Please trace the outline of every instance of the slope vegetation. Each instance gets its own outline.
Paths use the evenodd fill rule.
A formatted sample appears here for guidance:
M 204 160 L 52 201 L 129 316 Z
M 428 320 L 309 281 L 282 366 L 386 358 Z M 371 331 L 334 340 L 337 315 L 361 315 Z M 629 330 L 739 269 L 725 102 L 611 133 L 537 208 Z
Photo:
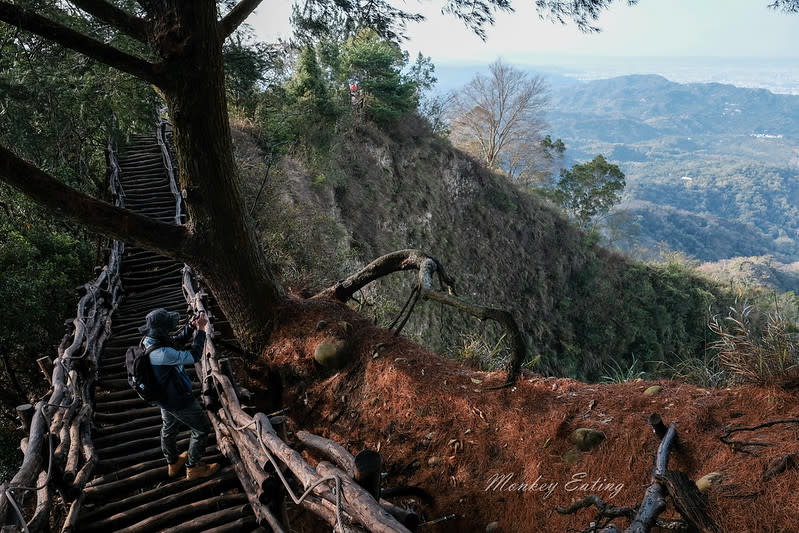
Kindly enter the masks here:
M 380 255 L 402 248 L 420 248 L 438 257 L 455 279 L 460 295 L 473 301 L 512 310 L 529 338 L 536 371 L 596 381 L 610 364 L 628 366 L 634 358 L 645 364 L 698 354 L 703 350 L 708 310 L 723 297 L 716 287 L 674 264 L 655 268 L 632 263 L 595 245 L 591 238 L 574 229 L 550 206 L 483 169 L 478 163 L 431 136 L 421 123 L 411 119 L 397 125 L 391 136 L 367 124 L 356 124 L 321 158 L 288 158 L 264 180 L 260 153 L 244 130 L 236 136 L 252 199 L 262 187 L 261 204 L 269 208 L 255 208 L 265 243 L 285 278 L 296 272 L 313 272 L 293 280 L 309 294 Z M 487 367 L 499 366 L 501 357 L 492 357 L 500 332 L 431 303 L 421 303 L 403 332 L 434 350 L 476 356 Z M 362 309 L 374 315 L 379 324 L 389 323 L 412 288 L 399 278 L 383 280 L 361 298 Z

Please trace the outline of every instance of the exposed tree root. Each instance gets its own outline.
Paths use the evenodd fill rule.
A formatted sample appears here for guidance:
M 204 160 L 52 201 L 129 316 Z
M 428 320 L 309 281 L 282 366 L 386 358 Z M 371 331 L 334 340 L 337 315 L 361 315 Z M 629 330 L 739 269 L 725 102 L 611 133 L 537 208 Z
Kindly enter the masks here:
M 435 301 L 452 307 L 482 320 L 490 319 L 502 324 L 508 332 L 512 348 L 512 353 L 508 368 L 507 380 L 504 384 L 486 389 L 498 389 L 513 385 L 518 377 L 527 354 L 527 348 L 524 336 L 515 319 L 508 311 L 469 303 L 457 297 L 454 288 L 454 282 L 447 274 L 439 261 L 420 250 L 408 249 L 393 252 L 376 259 L 359 272 L 318 293 L 315 297 L 325 297 L 345 302 L 352 298 L 356 292 L 377 279 L 399 271 L 418 270 L 418 284 L 415 290 L 422 298 Z M 433 285 L 433 277 L 437 274 L 442 290 L 436 290 Z M 401 329 L 408 317 L 407 315 L 397 328 Z M 413 303 L 408 313 L 412 311 Z
M 731 440 L 730 437 L 733 433 L 747 431 L 754 431 L 768 427 L 781 424 L 799 424 L 799 419 L 794 418 L 769 421 L 755 426 L 732 428 L 725 430 L 719 438 L 724 443 L 731 447 L 733 451 L 738 451 L 746 453 L 753 453 L 744 448 L 753 446 L 766 447 L 774 445 L 766 442 L 752 441 L 741 441 Z

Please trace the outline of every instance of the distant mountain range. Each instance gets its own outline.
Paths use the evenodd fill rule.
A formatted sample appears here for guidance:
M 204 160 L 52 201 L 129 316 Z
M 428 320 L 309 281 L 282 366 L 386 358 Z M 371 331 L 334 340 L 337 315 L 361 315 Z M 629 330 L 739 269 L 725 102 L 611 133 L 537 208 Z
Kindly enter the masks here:
M 760 134 L 799 138 L 799 97 L 772 93 L 764 89 L 749 89 L 716 83 L 702 84 L 679 84 L 657 75 L 631 75 L 611 79 L 586 82 L 553 90 L 552 109 L 549 119 L 559 136 L 578 139 L 590 139 L 626 144 L 652 140 L 668 136 L 690 136 L 714 134 L 755 135 Z
M 548 117 L 553 136 L 562 138 L 567 146 L 568 163 L 586 160 L 601 152 L 620 166 L 627 176 L 626 204 L 628 211 L 616 231 L 628 237 L 618 242 L 627 251 L 644 248 L 680 250 L 704 261 L 718 261 L 740 256 L 769 255 L 787 264 L 799 260 L 799 96 L 774 94 L 766 90 L 741 88 L 717 83 L 678 84 L 658 75 L 633 75 L 552 87 L 552 109 Z

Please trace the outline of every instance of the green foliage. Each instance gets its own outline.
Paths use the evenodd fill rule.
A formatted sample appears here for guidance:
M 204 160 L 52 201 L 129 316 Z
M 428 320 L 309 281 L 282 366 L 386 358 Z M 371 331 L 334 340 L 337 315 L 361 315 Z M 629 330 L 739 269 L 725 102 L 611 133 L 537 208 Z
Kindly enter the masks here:
M 301 50 L 293 76 L 286 86 L 287 94 L 309 119 L 313 116 L 324 119 L 334 118 L 336 114 L 327 85 L 316 57 L 316 51 L 309 46 Z
M 605 214 L 616 204 L 620 201 L 622 192 L 625 186 L 625 176 L 618 166 L 608 162 L 602 155 L 598 155 L 588 163 L 576 164 L 569 170 L 563 169 L 558 182 L 552 194 L 556 202 L 570 213 L 581 227 L 585 229 L 591 226 L 593 220 L 597 217 Z
M 0 25 L 0 88 L 14 98 L 4 98 L 0 104 L 0 142 L 13 146 L 18 154 L 82 190 L 92 193 L 102 182 L 101 177 L 106 173 L 103 151 L 109 138 L 118 138 L 120 132 L 139 131 L 152 128 L 156 104 L 155 94 L 147 84 L 31 34 L 13 31 L 7 25 Z
M 45 355 L 56 356 L 55 348 L 64 332 L 63 325 L 64 319 L 75 315 L 76 295 L 74 289 L 89 279 L 93 260 L 92 248 L 85 235 L 54 222 L 28 200 L 5 187 L 0 187 L 0 299 L 4 306 L 4 317 L 0 325 L 0 382 L 4 383 L 0 391 L 0 419 L 14 420 L 14 406 L 29 402 L 47 389 L 47 383 L 35 369 L 36 359 Z M 19 437 L 11 434 L 14 424 L 0 421 L 0 452 L 7 443 L 12 451 L 16 446 L 11 444 Z M 10 469 L 16 468 L 17 452 L 3 451 L 0 466 L 0 479 Z
M 605 383 L 621 383 L 630 382 L 643 377 L 646 374 L 641 365 L 640 361 L 633 355 L 631 362 L 621 362 L 617 360 L 611 361 L 604 370 L 605 374 L 600 377 L 600 382 Z
M 281 68 L 282 60 L 278 50 L 274 47 L 262 42 L 257 42 L 252 39 L 252 31 L 245 25 L 232 35 L 225 43 L 223 49 L 223 57 L 225 64 L 226 86 L 229 104 L 233 106 L 234 110 L 247 116 L 254 115 L 262 85 L 266 80 L 267 74 Z
M 426 73 L 426 66 L 417 64 L 416 73 L 418 80 L 403 75 L 402 70 L 407 62 L 407 58 L 398 45 L 382 38 L 373 30 L 366 29 L 344 42 L 342 48 L 341 63 L 342 73 L 347 79 L 355 81 L 363 95 L 364 108 L 369 118 L 379 124 L 383 124 L 395 121 L 403 115 L 415 110 L 417 106 L 420 83 L 427 83 L 431 74 Z

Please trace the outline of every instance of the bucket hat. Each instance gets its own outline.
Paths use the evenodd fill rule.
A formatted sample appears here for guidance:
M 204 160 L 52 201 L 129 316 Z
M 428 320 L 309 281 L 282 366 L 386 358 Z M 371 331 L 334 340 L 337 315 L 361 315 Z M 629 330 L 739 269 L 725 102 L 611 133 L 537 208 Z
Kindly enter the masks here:
M 170 312 L 163 308 L 159 308 L 149 312 L 146 316 L 146 324 L 138 328 L 140 333 L 154 338 L 166 336 L 177 327 L 179 319 L 179 313 L 175 312 Z

